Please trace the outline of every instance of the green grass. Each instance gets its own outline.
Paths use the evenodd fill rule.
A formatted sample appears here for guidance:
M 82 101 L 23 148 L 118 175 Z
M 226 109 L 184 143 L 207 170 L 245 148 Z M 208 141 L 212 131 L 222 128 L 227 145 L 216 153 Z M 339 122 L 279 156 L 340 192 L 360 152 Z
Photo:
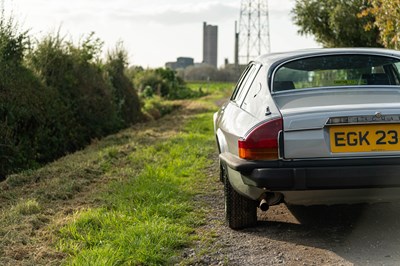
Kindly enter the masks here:
M 39 203 L 36 200 L 30 199 L 26 200 L 23 200 L 18 203 L 14 208 L 14 211 L 19 214 L 24 215 L 28 215 L 35 214 L 40 212 L 40 207 Z
M 219 94 L 217 93 L 224 92 L 225 95 L 227 90 L 230 94 L 232 92 L 235 85 L 234 83 L 224 82 L 191 82 L 187 83 L 187 86 L 194 91 L 202 90 L 205 93 Z
M 9 176 L 6 181 L 0 183 L 0 225 L 0 265 L 59 265 L 63 263 L 67 265 L 148 265 L 173 264 L 181 262 L 181 253 L 183 248 L 192 246 L 195 241 L 202 241 L 208 238 L 207 234 L 196 235 L 196 228 L 205 223 L 206 207 L 195 197 L 200 193 L 205 193 L 214 187 L 210 183 L 210 176 L 213 172 L 211 157 L 216 151 L 215 142 L 212 130 L 212 114 L 217 109 L 216 104 L 231 93 L 233 84 L 220 84 L 214 86 L 206 96 L 198 99 L 168 103 L 184 106 L 171 114 L 144 124 L 138 124 L 128 129 L 100 140 L 93 140 L 91 145 L 83 150 L 64 157 L 37 170 L 31 170 Z
M 167 101 L 162 98 L 159 96 L 155 95 L 155 96 L 148 98 L 143 99 L 143 102 L 142 111 L 146 116 L 151 118 L 152 119 L 158 119 L 163 116 L 167 114 L 172 112 L 174 109 L 178 108 L 178 104 L 172 101 Z
M 169 264 L 173 262 L 181 248 L 190 244 L 193 239 L 191 235 L 196 227 L 204 222 L 203 213 L 195 208 L 193 201 L 193 196 L 201 192 L 201 184 L 206 178 L 204 171 L 210 164 L 209 155 L 215 151 L 214 138 L 212 132 L 212 113 L 208 112 L 197 116 L 187 124 L 179 134 L 169 139 L 159 141 L 125 156 L 129 162 L 118 168 L 112 167 L 106 169 L 116 176 L 130 176 L 127 180 L 115 180 L 110 183 L 108 189 L 98 196 L 103 200 L 102 207 L 92 208 L 76 213 L 71 221 L 60 230 L 58 246 L 61 251 L 66 252 L 71 255 L 65 264 L 72 265 L 150 265 Z M 115 157 L 117 153 L 115 149 L 110 148 L 103 152 L 106 156 Z M 143 167 L 136 175 L 138 166 Z

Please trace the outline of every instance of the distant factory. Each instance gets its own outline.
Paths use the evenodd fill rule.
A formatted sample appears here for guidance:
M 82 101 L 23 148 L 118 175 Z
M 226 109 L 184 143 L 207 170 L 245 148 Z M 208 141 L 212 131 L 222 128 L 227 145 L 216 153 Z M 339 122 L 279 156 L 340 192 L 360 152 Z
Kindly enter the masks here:
M 202 63 L 194 63 L 194 59 L 190 57 L 178 57 L 176 62 L 166 62 L 165 67 L 175 70 L 180 69 L 184 69 L 190 66 L 199 65 L 208 65 L 217 68 L 218 66 L 218 26 L 207 24 L 205 21 L 203 24 L 203 59 Z
M 262 54 L 270 53 L 269 17 L 268 4 L 268 0 L 241 0 L 240 16 L 239 23 L 235 22 L 234 51 L 234 61 L 231 65 L 226 58 L 224 68 L 234 69 L 236 74 L 240 72 L 248 62 L 254 59 L 258 56 Z M 218 26 L 207 24 L 207 22 L 203 22 L 203 59 L 202 63 L 190 63 L 193 62 L 185 59 L 194 59 L 181 57 L 175 62 L 170 62 L 166 64 L 166 66 L 175 70 L 180 68 L 184 69 L 191 65 L 218 68 Z
M 190 66 L 193 66 L 194 64 L 194 59 L 190 57 L 179 57 L 178 56 L 177 61 L 173 62 L 167 62 L 165 65 L 166 68 L 169 68 L 175 70 L 180 69 L 184 69 Z
M 217 68 L 218 48 L 218 26 L 212 25 L 208 25 L 205 21 L 203 24 L 203 63 L 214 66 L 216 68 Z

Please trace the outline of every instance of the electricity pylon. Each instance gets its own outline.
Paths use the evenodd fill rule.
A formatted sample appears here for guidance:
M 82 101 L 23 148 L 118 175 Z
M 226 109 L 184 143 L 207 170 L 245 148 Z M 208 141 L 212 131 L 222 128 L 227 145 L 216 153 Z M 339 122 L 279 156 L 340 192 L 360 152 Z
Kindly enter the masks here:
M 269 23 L 268 0 L 242 0 L 241 3 L 238 38 L 238 58 L 240 64 L 246 64 L 251 60 L 262 54 L 270 53 L 270 46 Z

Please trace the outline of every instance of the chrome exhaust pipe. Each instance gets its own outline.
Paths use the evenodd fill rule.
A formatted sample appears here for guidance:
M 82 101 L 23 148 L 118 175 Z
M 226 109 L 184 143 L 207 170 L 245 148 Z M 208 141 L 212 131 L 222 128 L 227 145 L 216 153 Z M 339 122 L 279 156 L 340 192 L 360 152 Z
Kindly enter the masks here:
M 266 199 L 264 197 L 261 201 L 259 206 L 260 210 L 265 211 L 267 211 L 269 209 L 269 205 Z
M 279 204 L 282 200 L 283 196 L 281 193 L 275 193 L 271 192 L 269 193 L 265 193 L 261 198 L 259 206 L 260 210 L 265 211 L 269 210 L 269 206 L 275 205 Z

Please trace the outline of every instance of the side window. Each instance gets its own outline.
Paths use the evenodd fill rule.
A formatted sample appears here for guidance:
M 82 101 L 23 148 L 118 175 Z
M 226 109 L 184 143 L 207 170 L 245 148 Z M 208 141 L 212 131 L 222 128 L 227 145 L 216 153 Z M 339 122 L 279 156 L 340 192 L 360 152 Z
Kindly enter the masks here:
M 398 62 L 393 65 L 396 66 L 392 68 L 393 76 L 396 85 L 400 85 L 400 63 Z
M 243 82 L 243 81 L 245 78 L 251 66 L 250 65 L 246 67 L 246 68 L 241 75 L 238 82 L 237 83 L 231 97 L 232 102 L 236 97 L 239 91 L 240 86 Z
M 267 88 L 263 84 L 263 75 L 258 74 L 250 88 L 244 100 L 242 105 L 242 109 L 257 117 L 265 113 L 265 108 L 266 108 L 265 104 L 266 92 Z
M 235 102 L 240 105 L 248 90 L 256 74 L 258 68 L 259 67 L 251 63 L 245 71 L 237 85 L 237 86 L 232 96 L 231 100 Z

